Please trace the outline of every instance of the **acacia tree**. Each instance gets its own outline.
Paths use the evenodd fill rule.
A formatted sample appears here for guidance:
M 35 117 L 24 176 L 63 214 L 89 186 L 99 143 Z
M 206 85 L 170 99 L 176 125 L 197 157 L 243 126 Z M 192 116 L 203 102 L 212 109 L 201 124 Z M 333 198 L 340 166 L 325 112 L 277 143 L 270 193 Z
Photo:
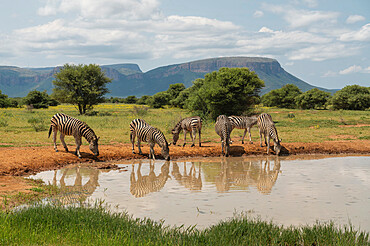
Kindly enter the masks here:
M 80 114 L 85 114 L 87 109 L 92 109 L 94 105 L 104 102 L 104 95 L 109 92 L 105 85 L 111 82 L 110 78 L 106 77 L 99 66 L 94 64 L 84 65 L 73 65 L 65 64 L 55 75 L 55 79 L 53 83 L 55 87 L 53 90 L 53 97 L 59 101 L 65 103 L 69 103 L 77 106 Z
M 199 79 L 195 81 L 192 87 L 195 87 L 189 94 L 186 104 L 187 108 L 193 111 L 198 111 L 203 117 L 209 116 L 215 120 L 219 114 L 231 115 L 234 114 L 240 115 L 248 111 L 253 105 L 259 101 L 259 95 L 260 89 L 264 86 L 264 82 L 253 72 L 252 72 L 247 68 L 228 68 L 224 67 L 219 69 L 220 70 L 205 75 L 205 79 Z

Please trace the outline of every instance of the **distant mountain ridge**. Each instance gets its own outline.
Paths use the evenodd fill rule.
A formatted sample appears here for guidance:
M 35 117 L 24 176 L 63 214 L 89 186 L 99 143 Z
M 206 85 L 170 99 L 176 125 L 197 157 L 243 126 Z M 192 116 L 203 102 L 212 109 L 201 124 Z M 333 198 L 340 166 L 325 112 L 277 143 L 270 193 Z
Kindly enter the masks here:
M 102 65 L 101 67 L 108 77 L 114 79 L 107 87 L 111 92 L 106 96 L 123 97 L 131 95 L 139 96 L 146 95 L 152 95 L 161 91 L 167 90 L 170 84 L 179 83 L 183 83 L 187 87 L 191 86 L 193 81 L 198 78 L 204 78 L 205 74 L 218 70 L 223 67 L 235 68 L 236 67 L 247 67 L 252 71 L 256 72 L 260 79 L 265 80 L 265 87 L 260 91 L 263 95 L 271 90 L 280 88 L 286 84 L 296 84 L 302 91 L 306 91 L 316 87 L 305 82 L 285 71 L 275 59 L 259 57 L 226 57 L 222 58 L 213 58 L 159 67 L 143 73 L 137 64 L 124 64 Z M 53 84 L 52 86 L 53 75 L 60 69 L 59 67 L 41 68 L 20 68 L 12 66 L 0 66 L 0 90 L 12 98 L 18 96 L 22 97 L 27 95 L 30 90 L 47 90 L 48 94 L 52 92 Z M 333 92 L 334 90 L 319 88 L 323 90 Z

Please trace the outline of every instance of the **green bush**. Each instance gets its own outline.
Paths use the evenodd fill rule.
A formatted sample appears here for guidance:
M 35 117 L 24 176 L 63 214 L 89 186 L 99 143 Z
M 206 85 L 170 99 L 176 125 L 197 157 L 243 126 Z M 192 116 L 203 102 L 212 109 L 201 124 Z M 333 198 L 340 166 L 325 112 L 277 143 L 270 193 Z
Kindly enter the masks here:
M 315 88 L 308 91 L 297 96 L 295 99 L 297 106 L 302 109 L 321 109 L 325 108 L 325 106 L 330 97 L 330 93 Z
M 370 87 L 364 87 L 357 85 L 350 85 L 352 86 L 347 86 L 342 89 L 334 94 L 331 100 L 331 103 L 334 109 L 358 110 L 365 110 L 369 108 L 370 108 Z
M 264 105 L 270 107 L 291 108 L 296 108 L 296 97 L 303 93 L 301 91 L 296 85 L 290 84 L 288 84 L 279 89 L 272 90 L 266 94 L 262 96 L 261 101 Z

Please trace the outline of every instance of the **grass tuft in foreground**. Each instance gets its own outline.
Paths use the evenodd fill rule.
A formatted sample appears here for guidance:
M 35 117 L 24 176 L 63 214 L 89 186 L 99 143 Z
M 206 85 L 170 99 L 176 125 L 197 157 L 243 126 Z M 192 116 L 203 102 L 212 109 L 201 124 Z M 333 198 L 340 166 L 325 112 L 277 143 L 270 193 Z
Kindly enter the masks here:
M 0 212 L 0 245 L 370 245 L 369 233 L 357 231 L 350 226 L 343 229 L 335 227 L 332 223 L 301 227 L 291 227 L 287 228 L 258 220 L 251 220 L 245 217 L 236 218 L 228 221 L 223 221 L 216 225 L 200 231 L 192 227 L 187 228 L 179 227 L 174 228 L 166 227 L 161 223 L 146 219 L 135 219 L 123 213 L 109 213 L 104 208 L 97 206 L 88 208 L 74 207 L 42 206 L 37 206 L 10 212 Z

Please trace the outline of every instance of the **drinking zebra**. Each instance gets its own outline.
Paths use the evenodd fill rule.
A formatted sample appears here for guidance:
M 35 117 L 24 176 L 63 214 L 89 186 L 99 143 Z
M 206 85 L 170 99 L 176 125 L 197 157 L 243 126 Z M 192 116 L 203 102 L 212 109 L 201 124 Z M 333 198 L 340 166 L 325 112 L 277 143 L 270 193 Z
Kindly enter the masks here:
M 246 134 L 247 130 L 248 131 L 250 139 L 250 144 L 253 144 L 251 137 L 251 133 L 250 129 L 256 124 L 257 124 L 257 117 L 255 116 L 250 117 L 244 116 L 229 116 L 228 119 L 230 120 L 232 127 L 232 131 L 234 128 L 241 129 L 245 129 L 242 139 L 242 144 L 244 144 L 244 138 Z M 231 140 L 230 138 L 230 142 L 232 142 Z
M 159 130 L 149 125 L 144 121 L 139 119 L 135 119 L 137 120 L 133 120 L 130 124 L 130 130 L 132 126 L 136 128 L 132 128 L 132 130 L 130 135 L 130 139 L 133 147 L 133 153 L 135 153 L 134 150 L 134 137 L 137 136 L 137 140 L 139 152 L 139 154 L 142 154 L 141 147 L 140 145 L 141 141 L 148 142 L 150 149 L 149 158 L 151 158 L 155 159 L 154 147 L 156 143 L 157 144 L 162 148 L 161 151 L 162 156 L 167 160 L 170 160 L 169 151 L 169 145 L 163 133 Z M 135 126 L 135 122 L 133 121 L 139 122 L 137 121 L 143 121 L 141 122 Z
M 180 132 L 183 130 L 184 132 L 184 141 L 183 148 L 186 144 L 186 136 L 187 132 L 189 132 L 192 140 L 192 144 L 191 147 L 195 146 L 196 131 L 197 132 L 198 130 L 199 138 L 199 146 L 201 146 L 201 135 L 202 121 L 200 117 L 198 116 L 193 116 L 195 117 L 190 117 L 180 120 L 172 130 L 173 138 L 173 144 L 176 145 L 177 141 L 178 141 Z
M 279 154 L 281 150 L 281 139 L 278 138 L 278 134 L 274 123 L 270 114 L 264 113 L 260 114 L 257 119 L 257 124 L 259 128 L 260 138 L 260 145 L 262 148 L 262 133 L 264 136 L 265 143 L 267 147 L 267 154 L 269 154 L 270 142 L 270 138 L 272 138 L 274 142 L 274 150 L 277 156 Z
M 216 121 L 215 128 L 216 133 L 221 137 L 222 155 L 224 155 L 224 152 L 226 157 L 229 155 L 230 135 L 232 128 L 231 124 L 227 116 L 223 115 L 219 115 L 221 116 L 218 116 Z M 224 151 L 225 148 L 225 153 Z
M 64 140 L 65 135 L 70 135 L 74 136 L 76 144 L 76 150 L 74 154 L 81 158 L 80 149 L 82 142 L 81 140 L 82 136 L 89 142 L 89 147 L 96 157 L 99 155 L 98 144 L 99 139 L 94 132 L 86 123 L 62 113 L 56 113 L 51 119 L 51 124 L 48 136 L 49 138 L 52 130 L 54 134 L 53 133 L 54 148 L 57 153 L 58 151 L 56 143 L 56 138 L 58 130 L 60 131 L 60 139 L 66 151 L 68 152 L 68 148 Z

